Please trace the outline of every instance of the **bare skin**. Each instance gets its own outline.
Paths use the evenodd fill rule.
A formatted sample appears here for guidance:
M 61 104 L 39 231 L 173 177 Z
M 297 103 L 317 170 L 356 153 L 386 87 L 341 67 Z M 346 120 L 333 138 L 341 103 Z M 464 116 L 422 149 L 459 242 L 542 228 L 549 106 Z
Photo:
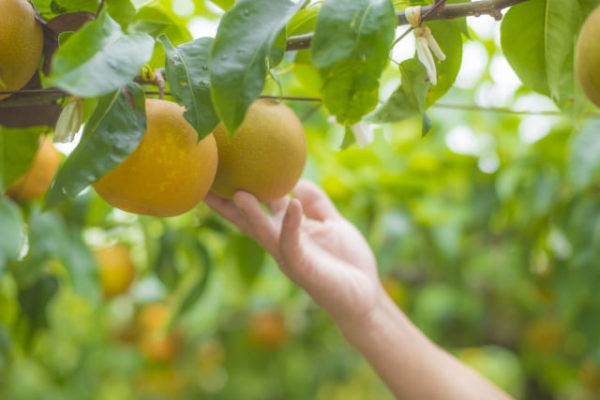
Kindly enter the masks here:
M 295 199 L 288 196 L 266 204 L 271 213 L 265 212 L 252 194 L 237 192 L 231 201 L 209 193 L 206 199 L 207 204 L 222 216 L 238 226 L 241 231 L 252 238 L 274 257 L 283 273 L 303 289 L 328 312 L 345 337 L 368 361 L 398 399 L 455 399 L 459 400 L 478 399 L 498 400 L 511 399 L 509 396 L 426 338 L 395 305 L 383 289 L 378 278 L 376 260 L 366 240 L 352 224 L 342 217 L 326 194 L 316 184 L 302 180 L 294 190 Z

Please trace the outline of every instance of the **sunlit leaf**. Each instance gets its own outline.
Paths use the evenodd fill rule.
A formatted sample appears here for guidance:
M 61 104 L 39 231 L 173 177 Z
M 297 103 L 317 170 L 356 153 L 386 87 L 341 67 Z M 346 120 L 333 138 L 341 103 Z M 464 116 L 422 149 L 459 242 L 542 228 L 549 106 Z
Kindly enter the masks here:
M 424 67 L 418 59 L 414 58 L 402 62 L 399 68 L 401 73 L 402 79 L 400 86 L 394 91 L 387 101 L 372 114 L 367 117 L 367 122 L 382 123 L 397 122 L 418 115 L 422 115 L 425 110 L 425 100 L 429 89 L 431 85 L 426 81 L 427 73 Z
M 319 69 L 323 85 L 321 91 L 324 103 L 340 124 L 351 125 L 357 122 L 367 113 L 375 108 L 378 98 L 379 78 L 388 61 L 388 54 L 390 50 L 396 25 L 394 8 L 390 0 L 328 0 L 323 4 L 317 20 L 312 47 L 313 62 Z
M 166 64 L 166 74 L 174 97 L 185 105 L 184 117 L 195 129 L 199 134 L 198 139 L 200 140 L 213 131 L 219 121 L 213 106 L 210 91 L 210 85 L 208 63 L 208 58 L 213 38 L 203 38 L 181 45 L 176 48 L 172 46 L 167 37 L 163 35 L 159 38 L 165 49 L 167 57 Z
M 210 76 L 212 95 L 215 108 L 229 135 L 233 135 L 241 124 L 250 105 L 259 95 L 264 85 L 267 71 L 266 60 L 278 36 L 288 21 L 302 7 L 302 2 L 295 3 L 289 0 L 282 0 L 274 2 L 270 0 L 239 0 L 232 9 L 222 17 L 212 49 L 210 60 Z
M 74 197 L 89 185 L 97 180 L 126 158 L 138 145 L 145 131 L 146 123 L 144 96 L 141 88 L 136 84 L 130 84 L 127 88 L 101 98 L 98 103 L 94 113 L 86 124 L 81 141 L 59 170 L 47 196 L 45 206 L 52 207 L 69 197 Z
M 124 34 L 119 24 L 112 19 L 107 13 L 103 11 L 98 19 L 87 24 L 73 35 L 60 47 L 53 57 L 51 72 L 48 85 L 54 85 L 80 97 L 96 97 L 112 92 L 132 81 L 152 55 L 154 42 L 151 37 L 143 33 Z

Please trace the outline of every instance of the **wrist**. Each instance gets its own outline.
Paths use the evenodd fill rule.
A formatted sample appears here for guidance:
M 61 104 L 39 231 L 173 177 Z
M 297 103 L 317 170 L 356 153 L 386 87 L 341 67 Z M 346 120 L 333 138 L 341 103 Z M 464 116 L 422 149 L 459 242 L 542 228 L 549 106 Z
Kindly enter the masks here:
M 408 319 L 387 294 L 381 285 L 378 285 L 372 304 L 368 309 L 361 313 L 347 318 L 340 318 L 336 319 L 336 324 L 347 341 L 355 347 L 360 349 L 366 344 L 377 343 L 383 336 L 392 335 L 403 332 L 408 333 L 412 331 L 412 325 Z

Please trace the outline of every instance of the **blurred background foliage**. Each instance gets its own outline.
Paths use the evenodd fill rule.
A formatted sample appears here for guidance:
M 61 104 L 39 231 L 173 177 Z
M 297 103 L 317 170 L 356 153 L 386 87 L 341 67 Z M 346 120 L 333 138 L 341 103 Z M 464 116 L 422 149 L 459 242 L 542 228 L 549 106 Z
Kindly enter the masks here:
M 364 233 L 377 256 L 382 282 L 394 300 L 429 337 L 519 399 L 600 399 L 600 297 L 594 292 L 600 279 L 600 122 L 595 109 L 582 122 L 562 118 L 551 101 L 522 87 L 500 52 L 498 24 L 483 18 L 468 20 L 469 39 L 464 35 L 462 66 L 455 86 L 428 113 L 434 128 L 421 138 L 421 118 L 375 127 L 375 142 L 363 148 L 344 139 L 345 129 L 329 122 L 325 111 L 309 102 L 288 102 L 304 120 L 310 154 L 304 177 L 321 184 L 342 212 Z M 144 400 L 173 399 L 341 399 L 392 399 L 366 363 L 347 345 L 326 314 L 278 271 L 271 257 L 203 205 L 182 216 L 168 219 L 141 217 L 110 208 L 91 190 L 55 211 L 43 212 L 38 201 L 17 206 L 5 198 L 0 200 L 0 219 L 22 219 L 27 229 L 27 244 L 20 258 L 0 270 L 0 398 L 14 400 L 45 399 Z M 174 44 L 214 33 L 221 10 L 209 1 L 172 0 L 148 3 L 132 22 L 140 31 L 166 32 Z M 286 96 L 313 96 L 318 93 L 318 74 L 306 59 L 308 52 L 289 53 L 278 71 Z M 114 269 L 112 285 L 129 286 L 128 268 L 133 269 L 133 283 L 124 294 L 110 295 L 99 271 L 98 249 L 118 245 L 122 250 L 108 252 L 123 269 Z M 97 2 L 35 1 L 43 14 L 95 9 Z M 391 63 L 383 79 L 382 99 L 398 84 L 396 64 Z M 299 33 L 312 30 L 310 11 L 290 23 L 290 32 Z M 408 37 L 394 49 L 395 61 L 411 56 L 415 48 Z M 158 45 L 151 65 L 162 68 L 164 54 Z M 270 80 L 264 93 L 278 94 L 278 85 Z

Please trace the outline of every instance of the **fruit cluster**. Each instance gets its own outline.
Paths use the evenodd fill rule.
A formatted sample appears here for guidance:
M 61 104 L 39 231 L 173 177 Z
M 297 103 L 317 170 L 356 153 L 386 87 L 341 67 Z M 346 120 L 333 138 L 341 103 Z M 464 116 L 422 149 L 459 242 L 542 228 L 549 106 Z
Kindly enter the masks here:
M 166 217 L 178 215 L 189 210 L 201 201 L 210 190 L 223 197 L 231 198 L 236 190 L 242 190 L 252 193 L 261 201 L 269 201 L 280 197 L 291 191 L 300 177 L 306 160 L 306 145 L 302 124 L 291 109 L 280 103 L 259 99 L 252 104 L 241 127 L 233 138 L 229 139 L 223 126 L 219 125 L 214 132 L 198 142 L 196 132 L 183 117 L 184 108 L 170 101 L 148 99 L 146 103 L 147 129 L 142 140 L 135 151 L 125 160 L 94 184 L 96 192 L 113 206 L 134 213 Z

